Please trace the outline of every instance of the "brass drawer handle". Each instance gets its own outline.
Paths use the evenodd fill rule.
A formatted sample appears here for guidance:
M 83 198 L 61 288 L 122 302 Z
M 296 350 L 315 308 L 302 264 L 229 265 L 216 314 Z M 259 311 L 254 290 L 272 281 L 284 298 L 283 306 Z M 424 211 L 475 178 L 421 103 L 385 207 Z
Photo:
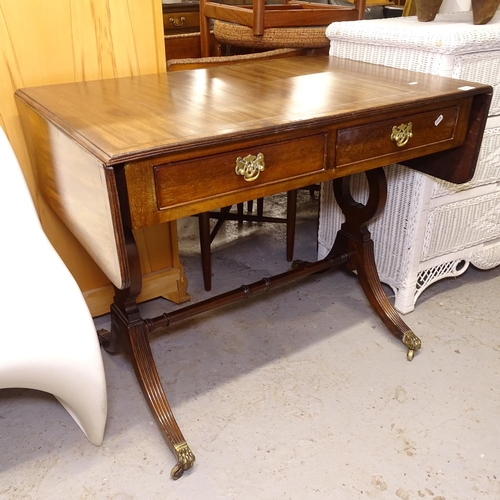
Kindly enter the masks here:
M 169 20 L 173 25 L 175 27 L 182 27 L 186 19 L 183 15 L 180 19 L 171 17 Z
M 265 168 L 264 156 L 262 153 L 258 153 L 259 154 L 256 156 L 250 154 L 243 158 L 239 157 L 236 159 L 235 174 L 244 176 L 244 180 L 250 182 L 256 180 L 259 175 Z
M 412 130 L 412 124 L 410 121 L 407 125 L 403 124 L 399 126 L 395 126 L 392 128 L 391 141 L 396 142 L 397 146 L 401 147 L 407 144 L 409 140 L 413 135 Z

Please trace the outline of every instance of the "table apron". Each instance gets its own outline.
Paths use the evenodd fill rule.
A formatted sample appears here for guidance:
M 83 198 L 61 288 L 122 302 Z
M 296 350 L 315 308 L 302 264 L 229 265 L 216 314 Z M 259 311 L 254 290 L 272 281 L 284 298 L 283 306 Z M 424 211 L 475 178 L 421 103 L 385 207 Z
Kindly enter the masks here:
M 381 121 L 375 117 L 352 120 L 338 124 L 286 132 L 230 141 L 224 144 L 202 145 L 186 151 L 162 155 L 157 158 L 127 163 L 125 169 L 131 227 L 136 228 L 156 224 L 317 183 L 457 147 L 463 143 L 466 136 L 472 99 L 461 99 L 437 105 L 430 109 L 414 111 L 406 110 Z

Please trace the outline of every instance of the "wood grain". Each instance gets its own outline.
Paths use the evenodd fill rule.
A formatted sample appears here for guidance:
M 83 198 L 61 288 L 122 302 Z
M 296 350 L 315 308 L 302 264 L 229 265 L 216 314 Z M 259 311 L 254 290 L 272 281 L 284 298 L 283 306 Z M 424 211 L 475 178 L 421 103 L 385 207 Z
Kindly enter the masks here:
M 42 113 L 49 108 L 55 124 L 83 145 L 105 164 L 110 165 L 191 149 L 195 144 L 213 152 L 220 145 L 242 136 L 250 139 L 253 130 L 260 135 L 265 128 L 277 133 L 298 129 L 299 122 L 311 119 L 320 123 L 322 118 L 334 116 L 339 123 L 347 117 L 364 119 L 371 114 L 376 118 L 381 111 L 393 110 L 395 115 L 404 114 L 404 110 L 430 99 L 444 100 L 463 96 L 460 88 L 468 85 L 479 92 L 482 85 L 330 57 L 309 57 L 305 56 L 196 70 L 72 84 L 24 89 L 19 95 Z M 80 133 L 81 125 L 85 123 L 85 134 Z
M 91 293 L 109 285 L 109 281 L 89 255 L 46 203 L 40 195 L 23 135 L 13 94 L 19 88 L 66 82 L 81 81 L 164 72 L 165 64 L 161 2 L 153 0 L 46 0 L 37 3 L 13 0 L 0 0 L 0 71 L 4 77 L 0 79 L 0 124 L 6 132 L 20 162 L 46 233 L 76 279 L 82 291 Z M 141 266 L 150 273 L 172 268 L 181 269 L 174 231 L 167 227 L 160 227 L 156 236 L 140 237 Z M 92 310 L 95 315 L 105 313 L 106 309 Z

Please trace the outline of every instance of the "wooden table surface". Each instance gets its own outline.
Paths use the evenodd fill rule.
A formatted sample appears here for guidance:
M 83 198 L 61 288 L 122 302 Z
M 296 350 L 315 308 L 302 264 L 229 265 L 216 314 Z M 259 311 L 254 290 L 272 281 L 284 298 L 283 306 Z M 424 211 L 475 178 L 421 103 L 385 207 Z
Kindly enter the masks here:
M 472 85 L 460 81 L 325 56 L 289 58 L 224 66 L 187 72 L 179 72 L 46 86 L 19 90 L 17 95 L 89 150 L 106 165 L 110 165 L 163 153 L 213 141 L 224 141 L 243 133 L 289 130 L 303 125 L 303 121 L 327 119 L 339 122 L 353 116 L 377 115 L 388 110 L 402 111 L 415 104 L 464 95 L 463 87 Z M 474 84 L 469 94 L 485 92 L 486 85 Z

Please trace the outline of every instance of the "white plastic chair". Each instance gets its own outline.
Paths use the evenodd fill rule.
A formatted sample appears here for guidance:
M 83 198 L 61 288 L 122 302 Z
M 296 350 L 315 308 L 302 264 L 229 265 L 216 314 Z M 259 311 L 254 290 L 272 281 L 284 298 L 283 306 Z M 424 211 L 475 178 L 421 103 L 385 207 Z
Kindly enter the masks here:
M 0 310 L 2 318 L 0 325 L 0 388 L 26 388 L 44 391 L 53 394 L 67 410 L 83 431 L 91 443 L 98 446 L 102 443 L 107 414 L 107 397 L 105 377 L 100 348 L 93 320 L 78 285 L 45 235 L 21 169 L 4 131 L 0 127 L 0 228 L 2 236 L 0 267 Z

